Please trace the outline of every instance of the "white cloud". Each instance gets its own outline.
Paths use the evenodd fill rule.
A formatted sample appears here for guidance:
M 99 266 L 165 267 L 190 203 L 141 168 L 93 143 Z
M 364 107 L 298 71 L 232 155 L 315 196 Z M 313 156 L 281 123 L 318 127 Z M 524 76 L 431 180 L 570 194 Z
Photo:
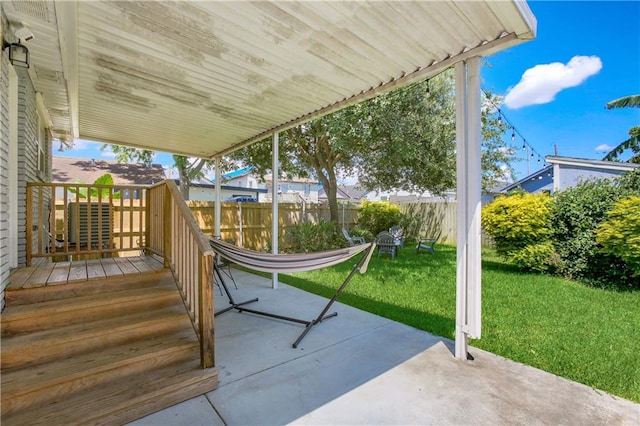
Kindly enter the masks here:
M 602 62 L 598 56 L 574 56 L 566 65 L 558 62 L 538 65 L 525 71 L 519 83 L 515 86 L 510 88 L 504 99 L 504 103 L 507 107 L 515 109 L 530 105 L 547 103 L 553 101 L 557 93 L 567 88 L 578 86 L 589 77 L 598 73 L 602 67 Z
M 598 152 L 607 152 L 611 151 L 614 147 L 607 144 L 603 144 L 599 145 L 594 149 Z

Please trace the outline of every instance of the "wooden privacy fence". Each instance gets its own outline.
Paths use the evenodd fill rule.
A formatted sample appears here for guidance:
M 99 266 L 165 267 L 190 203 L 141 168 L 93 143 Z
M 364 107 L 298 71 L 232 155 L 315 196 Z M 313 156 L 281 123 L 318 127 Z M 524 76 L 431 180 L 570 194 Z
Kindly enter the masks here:
M 413 235 L 430 236 L 440 235 L 438 242 L 455 245 L 457 241 L 457 201 L 437 201 L 435 202 L 411 203 L 399 204 L 401 211 L 412 218 L 415 224 L 413 229 L 409 231 L 409 238 Z M 492 239 L 481 230 L 481 243 L 483 247 L 493 247 Z M 488 203 L 483 203 L 483 207 Z
M 232 241 L 239 246 L 259 251 L 264 251 L 270 248 L 271 241 L 272 205 L 267 203 L 232 203 L 222 202 L 221 207 L 221 223 L 220 236 L 223 240 Z M 283 203 L 278 206 L 278 220 L 281 238 L 286 239 L 290 230 L 300 223 L 317 223 L 330 220 L 330 215 L 328 207 L 320 204 L 307 204 Z M 215 202 L 187 201 L 188 204 L 204 234 L 214 236 L 215 232 L 214 214 Z M 339 205 L 339 226 L 343 225 L 349 228 L 355 225 L 357 218 L 357 206 Z

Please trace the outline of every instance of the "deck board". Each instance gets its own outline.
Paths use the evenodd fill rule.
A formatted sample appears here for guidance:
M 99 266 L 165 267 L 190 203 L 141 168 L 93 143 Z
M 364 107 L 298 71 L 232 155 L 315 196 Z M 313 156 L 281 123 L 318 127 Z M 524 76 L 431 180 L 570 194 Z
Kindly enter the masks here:
M 23 289 L 28 288 L 41 286 L 45 284 L 54 268 L 54 264 L 46 264 L 37 268 L 29 278 L 29 279 L 22 287 Z
M 131 263 L 139 272 L 143 273 L 148 272 L 154 272 L 155 270 L 145 263 L 142 259 L 138 258 L 133 258 L 129 260 Z
M 106 275 L 100 259 L 93 259 L 91 260 L 87 260 L 86 266 L 87 272 L 87 279 L 92 280 L 90 279 L 95 279 L 104 278 Z
M 80 260 L 76 261 L 72 261 L 69 272 L 68 282 L 85 281 L 87 280 L 87 264 L 85 260 Z
M 120 268 L 124 274 L 134 274 L 139 273 L 139 271 L 129 260 L 129 258 L 115 258 L 116 263 Z
M 56 263 L 47 281 L 47 284 L 63 283 L 68 281 L 69 274 L 71 262 L 67 261 L 65 262 L 60 262 Z
M 10 283 L 6 290 L 10 291 L 45 286 L 54 286 L 68 283 L 79 282 L 110 277 L 124 277 L 128 275 L 134 275 L 154 273 L 167 270 L 162 264 L 162 259 L 154 256 L 134 256 L 121 258 L 107 258 L 73 261 L 54 262 L 44 263 L 37 266 L 18 268 L 12 271 L 9 279 Z
M 25 283 L 29 280 L 32 275 L 37 269 L 37 267 L 29 267 L 25 268 L 19 268 L 14 270 L 10 275 L 9 279 L 10 283 L 7 289 L 18 289 L 22 288 Z
M 108 277 L 124 275 L 123 271 L 119 267 L 114 258 L 105 258 L 101 259 L 101 263 L 106 276 Z

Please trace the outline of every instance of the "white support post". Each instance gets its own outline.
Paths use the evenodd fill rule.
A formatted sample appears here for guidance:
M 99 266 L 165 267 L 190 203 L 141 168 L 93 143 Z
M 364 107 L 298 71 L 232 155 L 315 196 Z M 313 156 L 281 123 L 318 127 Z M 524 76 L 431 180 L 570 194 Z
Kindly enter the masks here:
M 278 233 L 279 229 L 278 222 L 278 185 L 279 163 L 279 133 L 273 133 L 272 162 L 272 237 L 272 253 L 277 254 L 278 252 Z M 278 273 L 272 273 L 272 289 L 278 289 Z
M 221 181 L 220 158 L 216 156 L 215 161 L 215 200 L 214 223 L 214 237 L 221 238 Z
M 480 219 L 481 211 L 481 119 L 479 57 L 474 57 L 456 64 L 456 122 L 457 144 L 457 271 L 455 357 L 467 360 L 467 338 L 480 338 L 481 332 L 481 235 Z
M 215 157 L 215 178 L 214 195 L 215 199 L 214 208 L 214 238 L 221 239 L 221 194 L 220 190 L 221 182 L 220 159 L 219 157 Z M 222 257 L 215 255 L 215 261 L 219 266 L 222 262 Z

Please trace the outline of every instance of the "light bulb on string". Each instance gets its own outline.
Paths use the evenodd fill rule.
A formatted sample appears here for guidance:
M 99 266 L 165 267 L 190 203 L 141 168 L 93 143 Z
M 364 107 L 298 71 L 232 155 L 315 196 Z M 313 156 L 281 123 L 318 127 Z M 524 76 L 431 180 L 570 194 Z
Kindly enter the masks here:
M 512 128 L 511 140 L 514 141 L 515 139 L 515 130 Z
M 532 151 L 531 156 L 531 158 L 534 158 L 534 154 Z
M 541 161 L 540 157 L 538 157 L 537 162 L 539 165 L 541 162 Z

